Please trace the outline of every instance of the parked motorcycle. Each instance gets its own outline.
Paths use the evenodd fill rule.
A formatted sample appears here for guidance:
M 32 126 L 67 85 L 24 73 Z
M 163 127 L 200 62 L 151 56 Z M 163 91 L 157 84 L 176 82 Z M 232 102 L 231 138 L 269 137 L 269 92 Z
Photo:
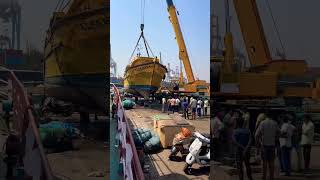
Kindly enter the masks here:
M 184 169 L 183 169 L 185 173 L 189 175 L 193 174 L 192 169 L 192 165 L 196 163 L 203 167 L 204 166 L 210 166 L 210 139 L 207 137 L 206 137 L 198 132 L 196 132 L 192 135 L 196 138 L 195 139 L 192 143 L 189 148 L 189 153 L 186 158 L 186 163 Z

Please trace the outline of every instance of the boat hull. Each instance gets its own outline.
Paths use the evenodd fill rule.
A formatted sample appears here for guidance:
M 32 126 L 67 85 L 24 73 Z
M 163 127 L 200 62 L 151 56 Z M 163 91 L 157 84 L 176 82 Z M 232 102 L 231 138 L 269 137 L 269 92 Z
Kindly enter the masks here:
M 164 80 L 167 70 L 165 66 L 156 61 L 152 61 L 152 57 L 148 59 L 144 59 L 144 62 L 141 62 L 127 67 L 127 69 L 125 73 L 124 88 L 125 88 L 127 92 L 143 96 L 145 98 L 149 97 L 149 95 L 154 93 L 158 90 L 161 85 L 162 80 Z
M 45 82 L 47 95 L 61 100 L 70 102 L 77 106 L 86 107 L 91 110 L 101 111 L 105 112 L 106 106 L 106 84 L 109 73 L 106 66 L 110 58 L 109 43 L 109 17 L 107 16 L 109 9 L 108 4 L 103 0 L 88 0 L 86 1 L 74 1 L 68 12 L 58 12 L 54 14 L 56 20 L 52 22 L 47 34 L 45 45 Z
M 107 77 L 103 74 L 93 74 L 89 75 L 77 75 L 61 76 L 46 78 L 46 94 L 51 97 L 54 97 L 58 99 L 63 100 L 67 102 L 71 102 L 75 105 L 76 109 L 81 111 L 98 112 L 107 112 L 106 104 L 107 100 L 106 94 L 106 88 L 102 88 L 102 83 L 100 82 L 105 82 Z

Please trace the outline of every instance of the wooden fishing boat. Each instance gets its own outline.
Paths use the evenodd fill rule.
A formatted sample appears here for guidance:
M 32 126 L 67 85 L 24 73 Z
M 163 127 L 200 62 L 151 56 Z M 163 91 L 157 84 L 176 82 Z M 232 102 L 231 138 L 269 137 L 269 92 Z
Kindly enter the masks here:
M 148 98 L 150 94 L 154 93 L 158 90 L 161 85 L 161 83 L 165 78 L 165 76 L 167 72 L 167 68 L 163 65 L 160 62 L 158 58 L 146 57 L 142 57 L 138 56 L 133 59 L 133 60 L 126 68 L 124 79 L 124 87 L 126 91 L 130 93 L 139 95 L 145 97 L 143 98 Z

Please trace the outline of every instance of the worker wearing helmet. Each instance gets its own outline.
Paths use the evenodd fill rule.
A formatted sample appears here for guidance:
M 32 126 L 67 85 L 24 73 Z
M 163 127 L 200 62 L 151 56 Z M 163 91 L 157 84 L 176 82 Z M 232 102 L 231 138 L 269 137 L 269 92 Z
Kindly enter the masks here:
M 181 152 L 182 154 L 184 150 L 184 149 L 183 145 L 189 143 L 192 136 L 192 132 L 189 129 L 185 128 L 181 128 L 181 131 L 177 134 L 175 136 L 173 140 L 173 142 L 171 152 L 169 156 L 169 159 L 172 160 L 176 157 L 177 153 Z

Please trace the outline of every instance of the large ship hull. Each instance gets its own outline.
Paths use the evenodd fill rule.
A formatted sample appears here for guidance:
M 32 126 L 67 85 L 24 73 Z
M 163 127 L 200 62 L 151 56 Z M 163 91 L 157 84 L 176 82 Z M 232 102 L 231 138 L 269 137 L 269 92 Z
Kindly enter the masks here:
M 106 92 L 106 88 L 101 85 L 102 82 L 105 82 L 107 77 L 103 74 L 93 74 L 91 75 L 69 75 L 64 76 L 50 77 L 46 78 L 46 94 L 51 97 L 54 97 L 58 99 L 63 100 L 67 102 L 72 102 L 75 106 L 81 107 L 82 111 L 91 111 L 89 112 L 101 111 L 101 112 L 106 110 L 106 98 L 105 96 Z
M 106 80 L 108 74 L 106 66 L 110 58 L 109 47 L 109 18 L 107 15 L 109 11 L 109 7 L 106 1 L 102 0 L 87 0 L 85 1 L 75 1 L 71 6 L 67 12 L 55 12 L 51 21 L 51 25 L 46 37 L 45 50 L 45 77 L 46 91 L 47 95 L 62 100 L 70 102 L 78 106 L 91 111 L 106 111 Z
M 165 79 L 165 75 L 167 71 L 166 67 L 159 63 L 158 59 L 142 57 L 139 57 L 134 60 L 132 64 L 127 67 L 125 74 L 124 87 L 126 91 L 130 93 L 139 95 L 145 97 L 143 98 L 148 98 L 150 94 L 154 93 L 158 90 L 161 85 L 161 81 Z

